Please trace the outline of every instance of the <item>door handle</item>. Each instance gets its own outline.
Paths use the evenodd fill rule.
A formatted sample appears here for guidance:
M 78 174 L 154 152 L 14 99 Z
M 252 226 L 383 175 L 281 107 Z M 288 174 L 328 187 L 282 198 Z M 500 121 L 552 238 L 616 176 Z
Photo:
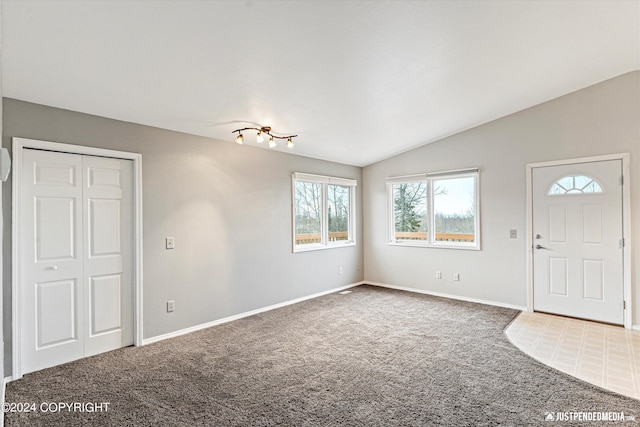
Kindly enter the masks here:
M 58 266 L 56 265 L 51 266 L 47 267 L 47 270 L 54 270 L 54 271 L 58 269 Z
M 542 246 L 539 244 L 538 243 L 535 247 L 535 249 L 547 249 L 547 248 Z

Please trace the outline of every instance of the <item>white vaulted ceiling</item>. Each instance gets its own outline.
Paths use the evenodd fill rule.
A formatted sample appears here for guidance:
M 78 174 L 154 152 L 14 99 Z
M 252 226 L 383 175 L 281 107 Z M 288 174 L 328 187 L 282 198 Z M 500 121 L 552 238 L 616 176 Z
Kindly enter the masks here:
M 3 96 L 77 111 L 225 140 L 233 143 L 232 130 L 254 123 L 272 126 L 276 132 L 300 134 L 292 153 L 362 166 L 607 79 L 640 68 L 640 1 L 617 1 L 133 1 L 2 1 Z M 244 135 L 248 145 L 255 142 L 254 135 Z

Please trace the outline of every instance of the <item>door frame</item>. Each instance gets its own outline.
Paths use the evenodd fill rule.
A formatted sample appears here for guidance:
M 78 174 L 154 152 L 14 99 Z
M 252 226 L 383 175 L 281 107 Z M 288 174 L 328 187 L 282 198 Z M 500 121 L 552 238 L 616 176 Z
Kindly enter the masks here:
M 21 342 L 21 302 L 20 241 L 18 237 L 21 220 L 22 170 L 23 150 L 28 148 L 82 155 L 87 155 L 128 160 L 133 161 L 133 213 L 134 217 L 133 228 L 133 272 L 132 276 L 134 292 L 133 311 L 133 325 L 134 345 L 139 346 L 143 344 L 143 259 L 142 172 L 142 154 L 77 145 L 13 137 L 12 212 L 12 381 L 23 377 L 22 365 Z
M 527 255 L 527 311 L 533 312 L 533 285 L 533 248 L 534 244 L 533 227 L 533 169 L 541 167 L 556 166 L 612 160 L 622 160 L 622 177 L 623 181 L 622 192 L 622 217 L 624 245 L 623 249 L 623 300 L 625 304 L 623 315 L 625 329 L 632 329 L 632 318 L 631 277 L 631 234 L 630 229 L 631 207 L 630 172 L 630 153 L 618 153 L 614 154 L 531 163 L 526 164 L 526 187 L 527 221 L 526 245 Z

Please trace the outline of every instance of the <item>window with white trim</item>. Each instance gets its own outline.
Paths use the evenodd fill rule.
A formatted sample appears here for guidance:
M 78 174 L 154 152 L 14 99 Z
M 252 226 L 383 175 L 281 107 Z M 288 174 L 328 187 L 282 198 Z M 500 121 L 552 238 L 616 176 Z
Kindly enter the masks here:
M 355 245 L 355 197 L 357 181 L 348 179 L 316 175 L 296 172 L 292 176 L 293 200 L 293 252 Z
M 387 179 L 389 202 L 389 244 L 396 245 L 480 249 L 480 243 L 478 197 L 479 177 L 477 168 L 457 171 L 396 177 Z

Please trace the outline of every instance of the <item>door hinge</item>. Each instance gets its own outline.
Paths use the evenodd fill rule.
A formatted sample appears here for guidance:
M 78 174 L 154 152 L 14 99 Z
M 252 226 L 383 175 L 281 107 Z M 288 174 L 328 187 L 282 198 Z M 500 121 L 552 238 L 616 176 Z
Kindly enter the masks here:
M 623 237 L 621 240 L 620 238 L 619 244 L 619 248 L 621 249 L 625 247 L 625 240 Z
M 624 176 L 620 176 L 619 179 L 619 184 L 622 185 L 623 185 L 624 180 Z
M 623 310 L 626 310 L 626 301 L 623 301 Z

